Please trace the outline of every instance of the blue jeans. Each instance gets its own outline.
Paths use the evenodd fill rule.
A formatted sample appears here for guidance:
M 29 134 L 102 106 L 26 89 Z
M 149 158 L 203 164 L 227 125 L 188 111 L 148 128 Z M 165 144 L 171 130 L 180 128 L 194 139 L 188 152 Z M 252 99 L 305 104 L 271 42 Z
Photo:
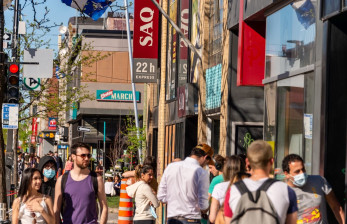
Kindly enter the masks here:
M 167 224 L 199 224 L 201 223 L 200 220 L 192 221 L 194 220 L 188 219 L 175 219 L 169 218 L 167 222 Z

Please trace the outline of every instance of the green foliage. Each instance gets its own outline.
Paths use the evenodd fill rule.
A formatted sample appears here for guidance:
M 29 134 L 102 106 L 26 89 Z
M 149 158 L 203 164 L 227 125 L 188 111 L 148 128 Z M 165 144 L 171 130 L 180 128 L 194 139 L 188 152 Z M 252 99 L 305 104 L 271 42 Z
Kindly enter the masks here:
M 119 206 L 119 201 L 120 197 L 119 196 L 115 196 L 113 197 L 107 197 L 107 204 L 109 208 L 118 208 Z
M 135 118 L 132 116 L 128 116 L 126 120 L 126 129 L 124 133 L 123 133 L 127 142 L 128 148 L 127 146 L 126 155 L 123 159 L 129 158 L 130 160 L 130 170 L 133 170 L 133 156 L 137 156 L 138 151 L 142 146 L 142 141 L 146 141 L 145 128 L 146 127 L 141 128 L 137 128 L 135 124 Z

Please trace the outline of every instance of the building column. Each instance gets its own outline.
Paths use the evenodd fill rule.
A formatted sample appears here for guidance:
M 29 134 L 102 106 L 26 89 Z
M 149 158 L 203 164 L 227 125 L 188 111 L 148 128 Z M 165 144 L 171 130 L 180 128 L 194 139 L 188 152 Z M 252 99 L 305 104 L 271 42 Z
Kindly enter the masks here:
M 165 101 L 165 93 L 166 71 L 166 61 L 167 51 L 166 53 L 167 45 L 167 19 L 162 15 L 161 38 L 161 46 L 160 77 L 161 77 L 160 82 L 160 91 L 158 109 L 158 149 L 157 172 L 157 180 L 159 184 L 161 179 L 164 170 L 165 136 L 165 106 L 166 108 Z M 157 223 L 162 223 L 162 208 L 163 210 L 162 203 L 158 210 L 158 216 Z M 167 12 L 168 0 L 161 0 L 161 7 Z
M 228 138 L 227 134 L 228 120 L 228 97 L 229 91 L 228 86 L 229 88 L 228 76 L 229 54 L 229 36 L 230 34 L 227 28 L 228 6 L 228 0 L 223 0 L 223 35 L 222 44 L 223 48 L 222 59 L 222 67 L 221 90 L 221 97 L 220 120 L 220 143 L 219 154 L 226 156 L 227 154 L 227 144 Z

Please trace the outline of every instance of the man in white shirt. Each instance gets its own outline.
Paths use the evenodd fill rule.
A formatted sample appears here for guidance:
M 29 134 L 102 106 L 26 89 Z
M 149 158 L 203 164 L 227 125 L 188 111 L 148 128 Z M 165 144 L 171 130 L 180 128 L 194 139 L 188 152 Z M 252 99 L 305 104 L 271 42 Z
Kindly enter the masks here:
M 209 206 L 208 199 L 209 175 L 207 171 L 202 168 L 209 164 L 213 164 L 212 158 L 213 154 L 213 150 L 208 144 L 200 144 L 192 149 L 190 157 L 187 157 L 184 161 L 176 162 L 169 164 L 165 170 L 160 183 L 157 196 L 162 203 L 167 203 L 168 224 L 187 224 L 185 223 L 195 224 L 200 223 L 201 215 L 207 213 Z

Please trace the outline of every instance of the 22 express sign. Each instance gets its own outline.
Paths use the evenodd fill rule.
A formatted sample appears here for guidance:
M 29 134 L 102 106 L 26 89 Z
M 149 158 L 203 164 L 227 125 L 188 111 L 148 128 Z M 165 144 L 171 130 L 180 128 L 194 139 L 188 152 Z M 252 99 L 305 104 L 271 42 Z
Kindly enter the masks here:
M 134 24 L 133 47 L 134 45 L 133 56 L 134 60 L 133 67 L 133 81 L 136 83 L 156 83 L 157 81 L 158 56 L 159 20 L 159 11 L 153 3 L 149 0 L 135 0 L 134 13 Z M 156 0 L 157 2 L 160 0 Z

